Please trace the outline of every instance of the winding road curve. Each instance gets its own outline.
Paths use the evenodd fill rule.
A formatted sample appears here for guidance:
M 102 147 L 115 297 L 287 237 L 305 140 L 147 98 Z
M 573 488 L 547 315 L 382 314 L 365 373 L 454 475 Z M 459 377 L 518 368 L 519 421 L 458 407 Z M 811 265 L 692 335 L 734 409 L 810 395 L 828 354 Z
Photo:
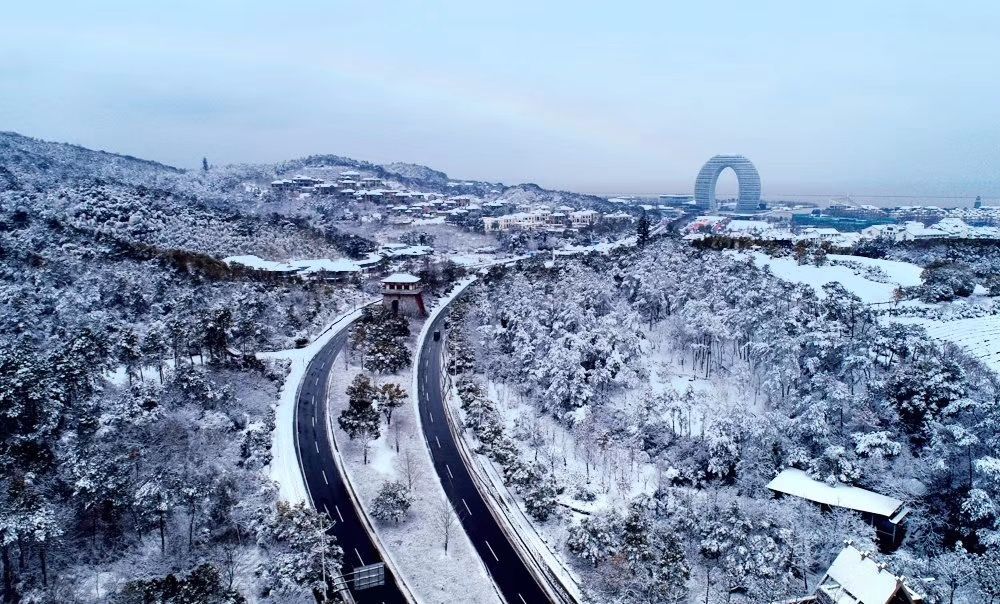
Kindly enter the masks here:
M 348 339 L 349 321 L 331 339 L 310 362 L 299 391 L 295 412 L 295 432 L 296 450 L 309 495 L 316 510 L 325 510 L 334 522 L 330 529 L 344 553 L 342 572 L 347 573 L 360 566 L 384 561 L 367 531 L 365 522 L 352 502 L 352 496 L 333 456 L 334 446 L 327 430 L 327 416 L 326 393 L 335 358 Z M 351 592 L 358 603 L 404 603 L 408 602 L 387 565 L 384 586 Z
M 502 594 L 509 604 L 540 604 L 551 601 L 512 545 L 487 506 L 461 456 L 445 415 L 442 387 L 442 348 L 445 338 L 435 341 L 432 333 L 442 330 L 447 309 L 441 311 L 430 326 L 419 354 L 418 403 L 424 435 L 437 473 L 446 493 L 461 521 L 462 525 Z

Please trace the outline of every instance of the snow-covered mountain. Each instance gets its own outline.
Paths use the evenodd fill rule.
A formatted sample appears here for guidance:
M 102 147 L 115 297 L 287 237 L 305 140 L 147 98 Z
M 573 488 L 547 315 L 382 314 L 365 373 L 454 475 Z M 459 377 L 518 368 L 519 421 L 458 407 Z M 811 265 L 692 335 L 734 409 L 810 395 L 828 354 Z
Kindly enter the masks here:
M 72 144 L 48 142 L 11 132 L 0 132 L 0 189 L 39 190 L 50 186 L 97 180 L 116 181 L 133 184 L 153 185 L 164 176 L 181 174 L 183 170 L 156 162 L 124 155 L 95 150 Z
M 508 186 L 498 183 L 450 178 L 448 174 L 423 165 L 399 162 L 379 164 L 331 154 L 316 155 L 269 164 L 240 164 L 213 166 L 209 171 L 181 169 L 156 162 L 70 144 L 45 141 L 10 132 L 0 132 L 0 190 L 39 191 L 54 187 L 101 181 L 154 188 L 186 195 L 207 204 L 229 206 L 250 211 L 256 200 L 254 186 L 261 187 L 271 180 L 304 172 L 316 171 L 333 175 L 348 170 L 360 172 L 364 176 L 373 176 L 409 189 L 446 194 L 471 194 L 482 198 L 519 202 L 566 204 L 576 207 L 597 207 L 605 204 L 605 200 L 599 197 L 564 191 L 549 190 L 531 183 Z

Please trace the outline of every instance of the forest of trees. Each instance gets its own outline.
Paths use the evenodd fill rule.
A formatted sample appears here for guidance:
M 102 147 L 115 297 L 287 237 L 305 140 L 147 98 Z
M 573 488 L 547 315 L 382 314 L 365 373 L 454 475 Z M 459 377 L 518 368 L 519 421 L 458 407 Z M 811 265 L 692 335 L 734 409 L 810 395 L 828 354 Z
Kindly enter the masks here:
M 851 512 L 826 513 L 800 500 L 774 500 L 764 486 L 784 467 L 800 468 L 819 480 L 852 484 L 900 498 L 913 508 L 904 545 L 885 560 L 936 601 L 989 601 L 997 588 L 982 570 L 996 564 L 1000 540 L 1000 456 L 998 386 L 995 375 L 956 348 L 931 341 L 920 329 L 884 321 L 837 283 L 825 286 L 821 298 L 811 287 L 786 283 L 736 256 L 692 249 L 677 241 L 658 241 L 641 250 L 588 258 L 549 269 L 532 262 L 519 269 L 496 268 L 467 302 L 463 330 L 452 345 L 451 371 L 459 375 L 466 420 L 489 455 L 504 468 L 535 467 L 528 484 L 554 481 L 548 514 L 531 513 L 537 519 L 568 524 L 567 548 L 579 561 L 592 589 L 615 602 L 686 601 L 695 585 L 709 601 L 773 601 L 806 593 L 847 539 L 874 551 L 874 531 Z M 510 425 L 483 394 L 486 380 L 511 386 L 520 400 L 574 436 L 577 450 L 596 451 L 584 477 L 545 468 L 562 463 L 555 447 L 532 445 L 532 438 L 509 438 Z M 658 473 L 656 492 L 632 497 L 626 505 L 583 515 L 574 509 L 617 484 L 636 480 L 635 464 L 651 464 Z M 655 377 L 678 371 L 716 386 L 716 395 L 668 383 L 654 390 Z M 506 476 L 530 512 L 536 503 L 522 471 L 509 471 Z M 954 590 L 931 578 L 947 573 L 962 576 Z M 600 456 L 612 460 L 597 469 Z
M 336 252 L 321 233 L 289 223 L 224 211 L 200 200 L 130 184 L 81 179 L 68 184 L 43 180 L 0 193 L 0 446 L 0 599 L 6 602 L 298 602 L 311 601 L 325 574 L 339 570 L 340 551 L 325 531 L 329 520 L 302 506 L 282 505 L 264 467 L 270 462 L 275 400 L 288 367 L 255 359 L 256 351 L 286 348 L 315 333 L 341 309 L 350 293 L 323 283 L 286 280 L 228 266 L 218 259 L 228 253 L 286 254 L 290 249 Z

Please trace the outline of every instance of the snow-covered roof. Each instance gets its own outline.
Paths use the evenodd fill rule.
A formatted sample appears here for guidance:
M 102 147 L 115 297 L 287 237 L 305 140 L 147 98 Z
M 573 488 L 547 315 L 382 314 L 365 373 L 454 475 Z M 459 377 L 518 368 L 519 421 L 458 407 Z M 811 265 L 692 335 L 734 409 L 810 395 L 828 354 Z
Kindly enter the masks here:
M 726 226 L 726 230 L 731 231 L 762 231 L 771 229 L 771 224 L 765 221 L 755 220 L 749 220 L 733 219 Z
M 840 483 L 833 485 L 812 478 L 804 471 L 794 468 L 788 468 L 780 472 L 767 486 L 770 490 L 796 496 L 819 503 L 890 517 L 904 504 L 901 500 L 856 487 Z
M 254 255 L 243 255 L 241 256 L 233 256 L 225 258 L 223 261 L 228 264 L 238 264 L 250 268 L 258 270 L 281 272 L 293 272 L 298 269 L 290 264 L 266 260 Z
M 868 554 L 859 550 L 851 545 L 847 545 L 838 555 L 826 573 L 826 577 L 818 589 L 828 595 L 832 601 L 842 604 L 887 604 L 900 589 L 904 590 L 911 601 L 921 601 L 921 597 L 903 584 L 902 578 L 891 573 Z
M 361 270 L 358 264 L 350 260 L 343 258 L 338 259 L 316 259 L 291 261 L 293 265 L 300 269 L 302 273 L 326 272 L 333 273 L 358 272 Z
M 414 275 L 406 273 L 395 273 L 382 280 L 382 283 L 389 283 L 410 284 L 419 282 L 420 278 Z

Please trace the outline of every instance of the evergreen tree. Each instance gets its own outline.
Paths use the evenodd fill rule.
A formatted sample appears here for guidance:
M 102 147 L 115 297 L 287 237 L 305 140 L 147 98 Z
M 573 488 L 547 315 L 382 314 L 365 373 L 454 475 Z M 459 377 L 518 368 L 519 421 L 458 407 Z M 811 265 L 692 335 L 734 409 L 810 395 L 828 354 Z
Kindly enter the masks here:
M 143 338 L 141 345 L 141 352 L 144 363 L 150 364 L 156 367 L 159 375 L 159 380 L 162 385 L 163 381 L 163 367 L 168 346 L 166 331 L 164 326 L 161 322 L 157 322 L 152 325 Z
M 639 246 L 643 246 L 647 244 L 650 238 L 650 223 L 647 214 L 644 210 L 637 223 L 636 231 L 637 237 L 637 243 Z
M 533 483 L 524 493 L 524 499 L 526 511 L 535 519 L 541 521 L 547 520 L 555 509 L 557 504 L 556 498 L 558 494 L 558 488 L 554 477 L 550 475 L 539 476 Z
M 207 160 L 207 157 L 203 157 L 202 164 L 202 169 L 205 173 L 209 170 L 209 164 Z
M 406 399 L 407 395 L 406 391 L 398 385 L 393 383 L 385 383 L 378 389 L 377 398 L 379 409 L 387 421 L 387 426 L 391 426 L 391 419 L 394 410 L 402 405 Z
M 617 555 L 620 547 L 620 536 L 622 520 L 614 510 L 604 513 L 596 514 L 588 517 L 570 529 L 567 546 L 571 552 L 590 563 L 596 568 L 602 562 Z
M 412 495 L 406 484 L 400 481 L 386 481 L 380 488 L 373 502 L 372 509 L 372 515 L 377 519 L 384 522 L 392 521 L 397 523 L 405 517 L 413 501 Z
M 339 425 L 348 435 L 352 440 L 361 439 L 364 445 L 364 463 L 367 464 L 368 443 L 380 435 L 380 421 L 376 401 L 377 391 L 366 376 L 359 374 L 347 389 L 349 404 L 348 408 L 342 411 L 338 418 Z
M 118 359 L 124 366 L 131 386 L 133 377 L 138 370 L 141 378 L 141 366 L 142 354 L 139 336 L 132 328 L 126 328 L 120 333 L 117 344 L 116 349 Z

